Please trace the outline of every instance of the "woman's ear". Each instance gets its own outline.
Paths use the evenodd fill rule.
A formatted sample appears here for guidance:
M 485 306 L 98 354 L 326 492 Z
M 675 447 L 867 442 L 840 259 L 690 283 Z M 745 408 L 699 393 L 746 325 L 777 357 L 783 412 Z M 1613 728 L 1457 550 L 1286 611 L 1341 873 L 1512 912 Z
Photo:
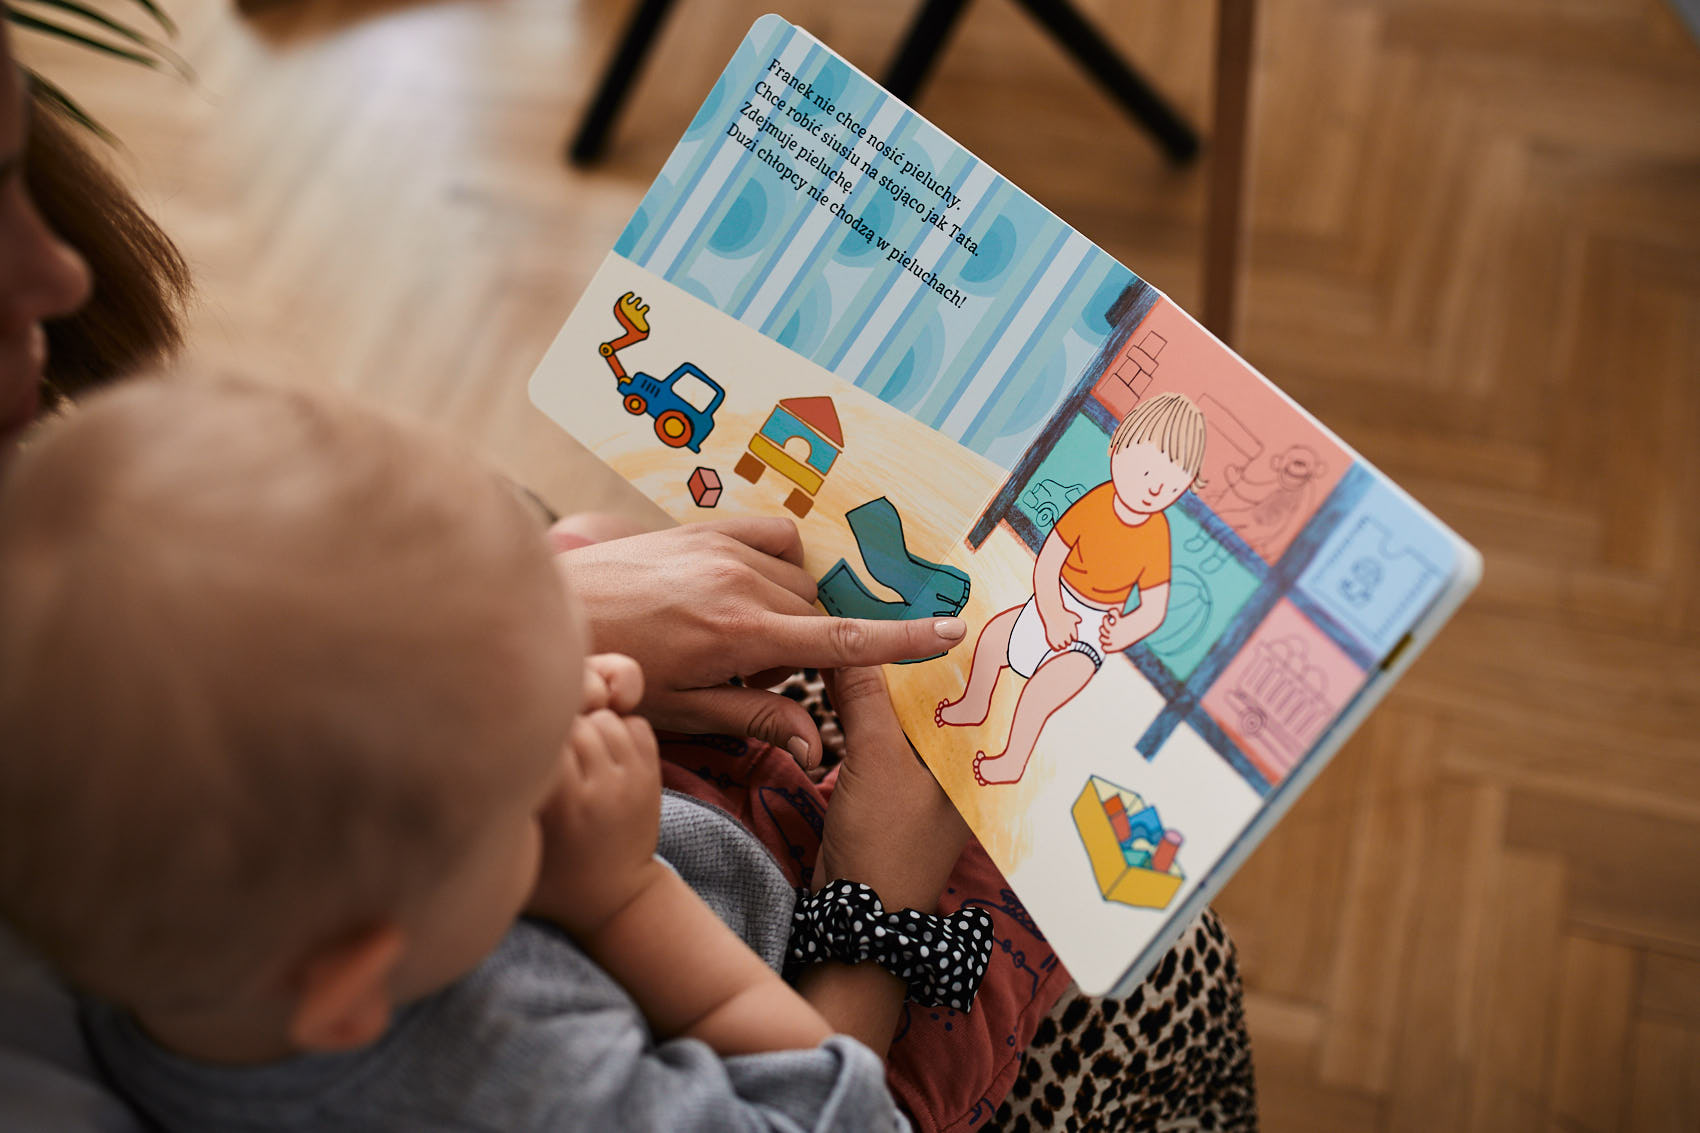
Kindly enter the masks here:
M 392 978 L 404 952 L 404 937 L 396 925 L 386 923 L 361 930 L 313 950 L 299 968 L 294 983 L 294 1003 L 289 1015 L 288 1036 L 296 1048 L 304 1052 L 329 1052 L 356 1049 L 376 1041 L 387 1029 L 394 1004 L 391 989 Z

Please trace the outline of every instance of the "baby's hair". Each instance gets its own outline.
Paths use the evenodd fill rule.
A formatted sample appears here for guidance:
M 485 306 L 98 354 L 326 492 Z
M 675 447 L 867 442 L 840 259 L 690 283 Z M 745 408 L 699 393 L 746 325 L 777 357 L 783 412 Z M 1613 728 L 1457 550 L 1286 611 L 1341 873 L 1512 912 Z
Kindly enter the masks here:
M 1194 479 L 1195 489 L 1205 485 L 1198 477 L 1203 465 L 1207 436 L 1206 420 L 1201 410 L 1185 395 L 1175 392 L 1166 392 L 1153 398 L 1142 400 L 1122 421 L 1111 438 L 1110 451 L 1112 455 L 1139 443 L 1153 443 L 1167 457 L 1186 470 Z
M 280 952 L 410 908 L 469 845 L 503 784 L 493 767 L 549 742 L 507 721 L 578 674 L 534 662 L 541 632 L 566 633 L 566 598 L 536 520 L 503 481 L 465 452 L 365 409 L 302 392 L 231 382 L 137 380 L 93 396 L 23 449 L 0 487 L 0 732 L 0 916 L 74 984 L 132 1007 L 194 1007 L 250 987 Z

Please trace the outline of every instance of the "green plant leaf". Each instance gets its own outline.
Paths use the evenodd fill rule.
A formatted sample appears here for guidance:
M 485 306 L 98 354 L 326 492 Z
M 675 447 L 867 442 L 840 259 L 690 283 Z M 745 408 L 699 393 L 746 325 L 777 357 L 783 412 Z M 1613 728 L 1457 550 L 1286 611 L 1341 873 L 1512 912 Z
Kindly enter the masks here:
M 73 0 L 4 0 L 7 8 L 15 9 L 21 4 L 31 4 L 50 9 L 64 9 L 106 23 L 106 17 L 90 16 L 88 9 Z M 145 12 L 168 36 L 175 37 L 177 33 L 177 28 L 173 20 L 152 0 L 129 0 Z
M 153 56 L 106 42 L 81 32 L 10 8 L 6 14 L 9 20 L 19 26 L 79 43 L 92 49 L 155 69 L 159 68 L 159 60 Z
M 74 121 L 114 147 L 120 145 L 117 137 L 90 115 L 63 90 L 36 72 L 26 69 L 29 80 L 45 101 L 57 107 Z
M 39 0 L 43 5 L 56 11 L 68 13 L 100 26 L 135 44 L 157 51 L 158 45 L 143 34 L 92 8 L 72 0 Z
M 178 34 L 177 26 L 167 13 L 152 0 L 133 0 L 136 4 L 151 16 L 169 36 L 174 37 Z
M 98 25 L 152 53 L 156 60 L 165 62 L 186 79 L 192 78 L 193 72 L 188 63 L 166 44 L 117 21 L 97 10 L 76 0 L 29 0 L 54 10 L 75 16 Z
M 0 16 L 18 27 L 74 43 L 108 55 L 157 70 L 167 65 L 186 80 L 193 80 L 193 70 L 182 56 L 167 44 L 90 5 L 100 0 L 0 0 Z M 61 110 L 68 117 L 108 143 L 117 146 L 120 141 L 58 86 L 24 67 L 43 100 Z M 128 0 L 157 23 L 169 38 L 177 36 L 177 26 L 155 0 Z M 85 23 L 123 42 L 114 42 L 74 24 Z

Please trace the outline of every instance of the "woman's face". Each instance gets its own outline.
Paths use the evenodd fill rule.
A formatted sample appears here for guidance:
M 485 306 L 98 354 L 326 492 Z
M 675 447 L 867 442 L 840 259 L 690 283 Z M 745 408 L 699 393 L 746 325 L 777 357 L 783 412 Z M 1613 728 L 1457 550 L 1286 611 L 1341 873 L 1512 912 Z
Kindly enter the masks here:
M 47 348 L 41 321 L 73 312 L 86 300 L 91 285 L 83 259 L 48 230 L 27 193 L 23 173 L 28 101 L 10 51 L 9 35 L 0 23 L 0 455 L 37 413 Z

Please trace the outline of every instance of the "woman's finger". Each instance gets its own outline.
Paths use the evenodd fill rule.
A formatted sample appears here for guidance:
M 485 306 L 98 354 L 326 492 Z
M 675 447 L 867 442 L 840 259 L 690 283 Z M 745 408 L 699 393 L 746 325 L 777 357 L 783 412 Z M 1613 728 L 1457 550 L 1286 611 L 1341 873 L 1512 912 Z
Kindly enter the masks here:
M 819 764 L 822 745 L 813 719 L 801 704 L 782 695 L 758 689 L 727 685 L 678 693 L 667 701 L 663 726 L 687 732 L 747 736 L 767 742 L 788 752 L 805 768 Z
M 842 667 L 829 671 L 826 676 L 832 703 L 842 717 L 853 717 L 859 714 L 868 703 L 889 704 L 889 696 L 882 671 L 876 666 Z
M 907 749 L 907 743 L 896 715 L 882 670 L 877 667 L 856 667 L 836 670 L 830 674 L 830 689 L 833 706 L 837 709 L 847 738 L 856 736 L 877 737 L 880 742 L 889 742 L 894 738 Z
M 734 517 L 692 525 L 697 529 L 706 529 L 720 532 L 755 550 L 790 563 L 800 568 L 803 564 L 803 545 L 796 525 L 792 520 L 776 517 Z
M 800 566 L 784 558 L 778 557 L 734 539 L 729 544 L 730 551 L 765 578 L 798 596 L 806 603 L 813 603 L 818 592 L 814 578 Z
M 777 666 L 743 676 L 742 681 L 746 687 L 761 689 L 773 689 L 795 675 L 799 670 L 788 666 Z
M 806 598 L 795 591 L 758 574 L 752 581 L 752 590 L 749 596 L 759 608 L 757 616 L 775 616 L 787 618 L 826 619 L 827 615 L 814 606 L 811 598 Z M 766 636 L 747 637 L 727 641 L 727 652 L 739 654 L 743 664 L 767 668 L 788 665 L 795 667 L 790 658 L 779 653 Z
M 765 629 L 768 656 L 795 666 L 828 669 L 875 665 L 929 657 L 947 651 L 965 638 L 967 624 L 959 617 L 885 621 L 816 616 L 774 617 Z

